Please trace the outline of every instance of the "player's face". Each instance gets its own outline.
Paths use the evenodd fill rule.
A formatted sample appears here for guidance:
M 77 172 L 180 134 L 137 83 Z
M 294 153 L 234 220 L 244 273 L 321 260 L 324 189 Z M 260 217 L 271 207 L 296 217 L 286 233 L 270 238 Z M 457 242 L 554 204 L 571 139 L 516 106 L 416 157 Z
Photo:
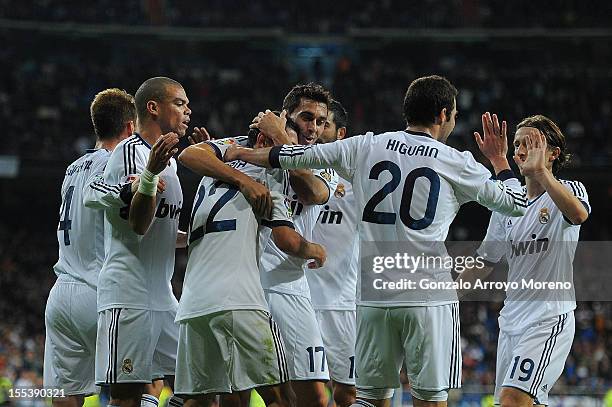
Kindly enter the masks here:
M 514 145 L 514 153 L 515 159 L 522 175 L 522 165 L 526 160 L 528 156 L 527 143 L 527 137 L 531 135 L 532 137 L 540 134 L 540 131 L 538 129 L 531 127 L 520 127 L 515 134 L 513 145 Z M 554 152 L 548 147 L 546 154 L 546 162 L 545 164 L 548 169 L 552 169 L 552 164 L 554 160 L 553 156 Z
M 447 120 L 441 123 L 441 137 L 440 141 L 445 143 L 448 138 L 454 129 L 456 124 L 456 120 L 458 113 L 456 106 L 456 98 L 453 104 L 453 108 L 449 115 L 447 111 Z
M 325 122 L 324 129 L 318 140 L 318 143 L 328 143 L 333 142 L 338 140 L 338 134 L 337 127 L 334 121 L 334 113 L 329 110 L 327 119 Z
M 309 145 L 314 144 L 319 137 L 323 132 L 328 113 L 326 104 L 321 102 L 317 102 L 306 98 L 302 98 L 297 108 L 290 114 L 290 118 L 297 123 L 300 129 L 300 133 L 298 136 L 298 142 L 302 145 Z
M 165 99 L 159 103 L 159 110 L 158 121 L 163 135 L 169 132 L 175 132 L 181 137 L 185 136 L 189 124 L 191 111 L 188 105 L 189 101 L 183 88 L 179 86 L 168 86 Z

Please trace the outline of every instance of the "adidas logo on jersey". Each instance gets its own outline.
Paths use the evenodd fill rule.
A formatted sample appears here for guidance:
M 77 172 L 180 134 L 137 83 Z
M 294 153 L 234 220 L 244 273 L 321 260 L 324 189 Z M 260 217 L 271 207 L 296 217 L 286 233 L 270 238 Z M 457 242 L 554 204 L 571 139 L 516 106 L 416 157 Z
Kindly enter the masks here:
M 325 209 L 320 212 L 318 217 L 317 222 L 321 221 L 321 224 L 341 224 L 343 216 L 343 213 L 340 211 L 330 211 L 330 207 L 326 204 L 324 208 Z
M 545 384 L 541 387 L 541 391 L 546 392 L 548 390 L 548 386 L 549 385 Z
M 164 217 L 170 216 L 171 219 L 175 219 L 179 217 L 181 210 L 181 206 L 173 204 L 169 204 L 165 203 L 165 198 L 162 198 L 155 213 L 155 217 L 162 218 L 166 218 Z
M 549 239 L 547 238 L 535 239 L 538 237 L 534 234 L 531 235 L 532 240 L 527 241 L 517 242 L 511 241 L 512 252 L 511 257 L 512 258 L 529 254 L 536 254 L 547 251 L 549 243 Z

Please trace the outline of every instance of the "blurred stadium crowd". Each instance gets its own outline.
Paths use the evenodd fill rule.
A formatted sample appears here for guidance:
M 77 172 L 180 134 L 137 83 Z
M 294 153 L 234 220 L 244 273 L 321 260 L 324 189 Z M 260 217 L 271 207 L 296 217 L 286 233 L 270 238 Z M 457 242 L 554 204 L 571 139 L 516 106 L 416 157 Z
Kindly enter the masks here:
M 121 87 L 132 93 L 144 79 L 161 74 L 180 80 L 189 94 L 193 125 L 205 125 L 215 137 L 244 134 L 252 117 L 261 109 L 278 107 L 284 94 L 294 83 L 314 80 L 324 83 L 349 110 L 349 131 L 356 134 L 402 128 L 401 103 L 407 84 L 417 76 L 433 73 L 445 75 L 457 85 L 459 120 L 448 144 L 477 153 L 471 132 L 480 128 L 480 114 L 487 109 L 502 114 L 512 128 L 523 117 L 538 112 L 552 117 L 566 134 L 573 157 L 572 171 L 586 170 L 602 175 L 612 159 L 612 67 L 612 43 L 603 39 L 498 38 L 485 41 L 433 41 L 426 39 L 381 42 L 363 41 L 315 55 L 295 65 L 289 53 L 300 54 L 308 45 L 278 45 L 273 40 L 209 42 L 203 43 L 152 37 L 92 36 L 0 29 L 0 116 L 4 135 L 0 155 L 16 155 L 25 163 L 34 162 L 47 173 L 40 181 L 53 195 L 38 202 L 37 211 L 23 221 L 9 220 L 0 225 L 0 402 L 3 404 L 3 378 L 40 387 L 44 338 L 44 308 L 48 292 L 55 278 L 51 268 L 57 259 L 56 224 L 62 168 L 94 143 L 88 110 L 93 94 L 106 87 Z M 371 27 L 517 28 L 609 27 L 612 2 L 599 2 L 599 12 L 586 12 L 594 6 L 588 2 L 562 0 L 552 7 L 545 1 L 448 1 L 431 14 L 432 0 L 409 3 L 387 0 L 358 7 L 347 1 L 324 2 L 330 7 L 322 10 L 320 1 L 298 6 L 275 0 L 248 3 L 232 0 L 206 2 L 206 12 L 191 13 L 203 5 L 195 1 L 130 0 L 93 2 L 42 0 L 31 2 L 0 0 L 0 19 L 136 25 L 174 25 L 200 27 L 281 28 L 290 32 L 343 33 L 350 28 Z M 563 393 L 570 387 L 583 393 L 602 393 L 612 386 L 612 304 L 581 302 L 576 313 L 577 330 L 571 354 L 555 391 Z M 461 308 L 464 386 L 493 385 L 499 303 L 464 303 Z M 602 204 L 597 215 L 597 199 L 592 198 L 595 216 L 583 230 L 583 240 L 610 240 L 610 218 Z M 24 197 L 16 194 L 34 179 L 1 180 L 3 207 L 19 208 Z M 454 228 L 454 237 L 480 239 L 487 222 L 464 216 Z M 612 196 L 612 186 L 595 191 L 584 178 L 587 189 L 605 200 Z M 184 269 L 184 256 L 177 259 L 177 284 Z
M 572 0 L 558 0 L 552 7 L 550 2 L 542 0 L 518 0 L 510 2 L 499 0 L 448 0 L 441 8 L 439 2 L 432 0 L 409 2 L 398 0 L 385 0 L 377 2 L 328 1 L 291 2 L 272 0 L 249 2 L 237 0 L 215 0 L 203 2 L 192 0 L 105 0 L 87 3 L 79 1 L 39 0 L 24 2 L 17 0 L 2 0 L 0 4 L 0 18 L 63 22 L 126 24 L 147 25 L 176 25 L 209 28 L 261 28 L 280 27 L 290 32 L 323 33 L 344 33 L 350 28 L 394 27 L 431 28 L 484 27 L 488 28 L 525 27 L 531 28 L 608 27 L 612 7 L 609 2 L 588 2 Z M 591 12 L 596 5 L 599 12 Z

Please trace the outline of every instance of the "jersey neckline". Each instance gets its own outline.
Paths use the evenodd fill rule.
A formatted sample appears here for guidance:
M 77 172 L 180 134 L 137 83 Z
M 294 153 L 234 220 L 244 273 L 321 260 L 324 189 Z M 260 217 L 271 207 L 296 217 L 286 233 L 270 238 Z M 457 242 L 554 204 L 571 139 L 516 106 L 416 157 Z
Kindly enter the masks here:
M 405 132 L 412 135 L 422 136 L 427 137 L 433 139 L 433 138 L 430 134 L 423 132 L 408 130 L 404 130 L 404 132 Z
M 133 134 L 148 148 L 151 149 L 151 147 L 142 137 L 138 132 L 134 132 Z

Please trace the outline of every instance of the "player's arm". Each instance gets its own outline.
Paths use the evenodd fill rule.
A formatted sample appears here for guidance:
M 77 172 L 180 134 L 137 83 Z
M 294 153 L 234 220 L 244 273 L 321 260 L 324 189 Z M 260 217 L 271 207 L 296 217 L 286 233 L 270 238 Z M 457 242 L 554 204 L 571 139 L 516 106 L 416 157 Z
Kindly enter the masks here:
M 178 157 L 179 161 L 185 166 L 197 174 L 203 176 L 207 176 L 237 186 L 258 215 L 265 217 L 269 217 L 273 206 L 272 199 L 268 190 L 264 185 L 258 183 L 247 175 L 227 165 L 219 159 L 213 145 L 206 143 L 200 143 L 186 148 Z
M 500 124 L 497 115 L 487 112 L 482 115 L 483 137 L 477 132 L 473 132 L 479 148 L 492 165 L 498 181 L 487 180 L 490 176 L 489 172 L 470 155 L 462 170 L 459 183 L 461 183 L 469 190 L 468 194 L 470 199 L 476 201 L 491 210 L 511 216 L 521 216 L 525 213 L 527 206 L 527 197 L 514 173 L 510 168 L 507 158 L 508 147 L 507 136 L 507 125 L 505 121 Z
M 178 230 L 177 235 L 176 244 L 176 248 L 186 248 L 188 244 L 188 235 L 185 231 Z
M 528 136 L 526 142 L 529 153 L 527 159 L 522 165 L 523 174 L 536 180 L 546 191 L 567 220 L 572 224 L 579 225 L 585 222 L 590 214 L 587 208 L 587 204 L 580 200 L 558 181 L 550 171 L 546 169 L 545 164 L 547 145 L 546 138 L 542 133 L 538 133 L 538 135 Z M 576 188 L 581 189 L 581 186 L 577 185 Z
M 315 175 L 311 170 L 305 169 L 297 169 L 289 171 L 289 178 L 291 186 L 297 195 L 299 200 L 306 205 L 325 204 L 329 199 L 330 193 L 330 189 L 327 183 L 321 178 Z
M 140 177 L 140 183 L 137 191 L 132 199 L 129 212 L 129 225 L 134 232 L 140 235 L 144 235 L 149 228 L 154 217 L 156 204 L 156 195 L 159 175 L 167 166 L 171 157 L 179 150 L 175 147 L 179 140 L 176 134 L 171 132 L 161 136 L 152 147 L 146 167 Z
M 467 268 L 459 274 L 455 281 L 463 283 L 462 287 L 468 287 L 467 282 L 471 288 L 477 280 L 486 280 L 494 268 L 495 264 L 499 263 L 504 256 L 506 245 L 504 242 L 505 237 L 504 220 L 501 214 L 494 212 L 491 215 L 485 238 L 476 252 L 476 261 L 473 267 Z M 456 292 L 460 299 L 470 293 L 474 289 L 461 289 Z
M 225 161 L 239 159 L 260 166 L 268 168 L 296 169 L 303 168 L 314 168 L 319 169 L 332 168 L 338 172 L 340 176 L 348 180 L 352 180 L 358 159 L 357 158 L 358 153 L 367 136 L 356 136 L 331 143 L 306 146 L 298 145 L 285 145 L 268 148 L 251 149 L 239 147 L 232 147 L 225 152 Z
M 309 268 L 319 268 L 326 262 L 326 252 L 323 246 L 315 243 L 309 242 L 305 239 L 291 227 L 282 225 L 284 226 L 277 226 L 272 228 L 272 238 L 277 247 L 284 252 L 299 258 L 306 259 L 311 259 L 315 262 L 307 264 Z

